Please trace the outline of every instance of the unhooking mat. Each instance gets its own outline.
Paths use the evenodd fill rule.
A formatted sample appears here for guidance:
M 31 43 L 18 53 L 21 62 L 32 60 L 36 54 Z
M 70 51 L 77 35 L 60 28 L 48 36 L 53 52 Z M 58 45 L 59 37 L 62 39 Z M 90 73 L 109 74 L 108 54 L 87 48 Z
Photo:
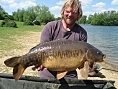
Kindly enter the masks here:
M 0 89 L 117 89 L 114 86 L 115 81 L 109 80 L 81 80 L 83 79 L 79 80 L 74 80 L 70 79 L 66 80 L 62 79 L 59 80 L 50 78 L 48 79 L 41 78 L 37 77 L 29 76 L 23 76 L 19 79 L 21 80 L 16 81 L 14 80 L 13 75 L 9 74 L 7 74 L 1 73 L 0 76 Z

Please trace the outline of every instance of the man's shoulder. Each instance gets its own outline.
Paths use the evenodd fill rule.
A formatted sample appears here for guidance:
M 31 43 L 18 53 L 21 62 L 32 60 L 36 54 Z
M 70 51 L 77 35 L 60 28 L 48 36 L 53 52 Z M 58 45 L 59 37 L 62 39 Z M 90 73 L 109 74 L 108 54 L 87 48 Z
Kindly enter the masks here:
M 80 25 L 76 23 L 76 27 L 80 30 L 79 31 L 81 30 L 85 32 L 87 31 Z
M 61 22 L 61 20 L 55 20 L 57 21 L 53 21 L 46 23 L 51 25 L 52 23 L 54 25 L 62 23 Z
M 82 26 L 76 23 L 75 24 L 76 26 L 80 28 L 84 29 Z

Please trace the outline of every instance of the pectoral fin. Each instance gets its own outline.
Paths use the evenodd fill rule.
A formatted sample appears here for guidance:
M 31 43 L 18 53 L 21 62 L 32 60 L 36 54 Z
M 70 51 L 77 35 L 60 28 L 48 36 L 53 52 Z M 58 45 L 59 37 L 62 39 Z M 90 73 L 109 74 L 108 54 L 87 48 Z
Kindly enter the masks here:
M 80 68 L 80 73 L 83 78 L 87 79 L 88 78 L 89 68 L 89 64 L 87 60 L 84 64 L 84 66 L 81 70 Z
M 57 77 L 56 75 L 57 79 L 61 79 L 62 78 L 66 75 L 67 71 L 65 72 L 57 72 Z

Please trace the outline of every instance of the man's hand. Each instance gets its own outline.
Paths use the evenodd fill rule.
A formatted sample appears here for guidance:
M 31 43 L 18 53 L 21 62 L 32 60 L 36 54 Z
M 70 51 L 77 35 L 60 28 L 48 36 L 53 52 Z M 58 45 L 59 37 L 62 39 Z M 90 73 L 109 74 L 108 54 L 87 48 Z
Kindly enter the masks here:
M 41 71 L 46 67 L 43 67 L 43 65 L 40 65 L 39 67 L 38 63 L 36 66 L 35 64 L 33 68 L 32 66 L 32 70 L 36 71 L 34 70 L 38 69 L 36 70 Z

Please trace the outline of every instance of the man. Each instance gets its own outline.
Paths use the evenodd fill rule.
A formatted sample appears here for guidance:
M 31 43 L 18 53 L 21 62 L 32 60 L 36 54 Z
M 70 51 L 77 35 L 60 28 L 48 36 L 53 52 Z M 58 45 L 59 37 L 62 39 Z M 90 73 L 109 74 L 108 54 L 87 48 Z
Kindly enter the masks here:
M 80 19 L 82 16 L 82 11 L 81 4 L 79 0 L 66 0 L 62 8 L 61 12 L 62 20 L 54 21 L 47 23 L 44 28 L 41 35 L 40 43 L 46 42 L 54 40 L 64 38 L 62 39 L 67 39 L 74 40 L 83 41 L 87 42 L 87 33 L 80 25 L 76 24 L 76 21 Z M 48 70 L 49 69 L 44 68 L 43 70 L 39 70 L 38 73 L 39 77 L 48 78 L 55 78 L 56 76 L 56 72 Z M 75 69 L 74 71 L 68 72 L 64 78 L 68 78 L 69 79 L 74 78 L 78 78 L 77 75 L 77 73 Z M 39 68 L 41 68 L 40 66 Z

